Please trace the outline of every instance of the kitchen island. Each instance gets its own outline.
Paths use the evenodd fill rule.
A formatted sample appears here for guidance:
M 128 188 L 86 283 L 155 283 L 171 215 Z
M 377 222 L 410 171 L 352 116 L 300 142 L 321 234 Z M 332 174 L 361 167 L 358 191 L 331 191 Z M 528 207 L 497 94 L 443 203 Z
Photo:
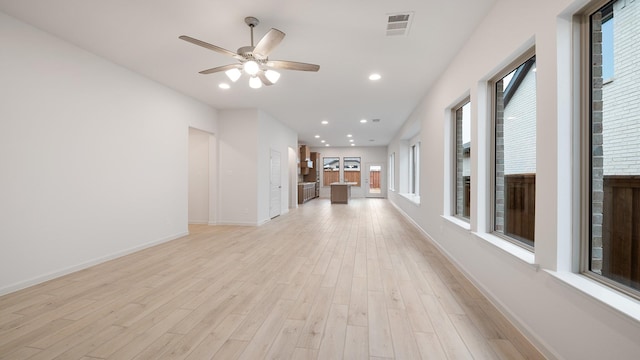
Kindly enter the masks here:
M 348 204 L 349 199 L 351 196 L 351 186 L 358 184 L 354 182 L 335 182 L 330 184 L 331 188 L 331 204 Z

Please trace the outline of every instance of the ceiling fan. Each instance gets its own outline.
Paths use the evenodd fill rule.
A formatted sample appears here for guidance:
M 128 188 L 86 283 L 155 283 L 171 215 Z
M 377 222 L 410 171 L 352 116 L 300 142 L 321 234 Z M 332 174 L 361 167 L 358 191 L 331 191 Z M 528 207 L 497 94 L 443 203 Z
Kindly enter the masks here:
M 240 47 L 235 53 L 225 49 L 185 35 L 179 36 L 180 39 L 234 58 L 238 60 L 238 63 L 226 65 L 204 70 L 199 72 L 201 74 L 210 74 L 220 72 L 225 72 L 229 79 L 234 82 L 238 80 L 242 74 L 241 69 L 251 77 L 249 83 L 252 88 L 260 88 L 263 84 L 267 86 L 273 85 L 278 81 L 280 74 L 272 69 L 279 69 L 318 72 L 320 65 L 281 60 L 269 60 L 269 55 L 273 50 L 285 37 L 285 33 L 275 28 L 270 29 L 254 47 L 253 28 L 259 24 L 259 20 L 254 17 L 245 17 L 245 22 L 251 29 L 251 46 Z

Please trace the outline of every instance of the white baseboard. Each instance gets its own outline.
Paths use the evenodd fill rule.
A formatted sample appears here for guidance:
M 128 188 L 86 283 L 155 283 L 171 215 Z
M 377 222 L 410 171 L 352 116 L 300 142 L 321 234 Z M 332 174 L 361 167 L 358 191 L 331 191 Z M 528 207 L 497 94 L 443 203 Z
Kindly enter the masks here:
M 0 296 L 4 295 L 32 286 L 75 272 L 97 265 L 101 263 L 133 253 L 141 250 L 186 236 L 188 231 L 152 241 L 147 243 L 104 256 L 62 269 L 54 271 L 23 281 L 1 288 L 0 289 Z
M 219 222 L 215 225 L 225 225 L 244 226 L 258 226 L 258 224 L 253 222 L 246 222 L 228 221 L 224 221 L 224 220 Z
M 476 278 L 452 257 L 450 253 L 434 240 L 432 236 L 416 222 L 394 202 L 389 201 L 399 212 L 402 216 L 419 230 L 431 244 L 432 244 L 450 261 L 453 266 L 465 276 L 489 301 L 501 314 L 507 318 L 512 325 L 531 342 L 533 346 L 549 359 L 558 359 L 559 357 L 530 329 L 530 327 L 508 309 L 491 291 L 480 285 Z

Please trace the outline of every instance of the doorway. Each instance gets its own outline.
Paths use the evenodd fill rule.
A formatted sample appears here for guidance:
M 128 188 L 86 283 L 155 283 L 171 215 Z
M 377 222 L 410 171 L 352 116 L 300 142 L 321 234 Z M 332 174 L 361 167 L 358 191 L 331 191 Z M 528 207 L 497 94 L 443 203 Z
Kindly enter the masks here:
M 383 198 L 384 196 L 383 190 L 384 182 L 384 168 L 382 163 L 367 163 L 365 167 L 365 196 L 372 198 Z
M 188 179 L 188 191 L 189 195 L 188 202 L 188 222 L 191 224 L 207 224 L 209 219 L 209 134 L 200 130 L 189 128 L 189 153 L 188 166 L 189 170 Z

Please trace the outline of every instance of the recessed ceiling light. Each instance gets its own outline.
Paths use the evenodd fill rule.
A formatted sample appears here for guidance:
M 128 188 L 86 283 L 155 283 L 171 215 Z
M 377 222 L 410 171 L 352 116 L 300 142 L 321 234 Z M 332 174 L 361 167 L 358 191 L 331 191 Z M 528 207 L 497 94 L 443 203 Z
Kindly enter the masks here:
M 325 143 L 326 141 L 325 140 L 321 140 L 321 143 Z
M 224 89 L 230 89 L 230 85 L 226 83 L 221 83 L 217 86 L 219 86 L 219 88 Z
M 328 124 L 328 121 L 327 120 L 323 120 L 322 122 L 321 120 L 321 124 L 326 125 Z
M 326 147 L 329 147 L 331 145 L 329 144 L 325 144 Z
M 362 119 L 361 118 L 360 123 L 367 123 L 367 120 L 366 119 Z
M 352 134 L 347 134 L 347 137 L 351 138 L 352 136 Z
M 376 81 L 381 79 L 381 75 L 376 73 L 374 73 L 369 76 L 369 80 Z
M 355 146 L 354 142 L 353 144 L 352 142 L 351 146 Z
M 352 139 L 350 139 L 349 142 L 354 142 L 354 140 Z
M 320 138 L 320 135 L 316 135 L 313 137 L 317 138 Z

